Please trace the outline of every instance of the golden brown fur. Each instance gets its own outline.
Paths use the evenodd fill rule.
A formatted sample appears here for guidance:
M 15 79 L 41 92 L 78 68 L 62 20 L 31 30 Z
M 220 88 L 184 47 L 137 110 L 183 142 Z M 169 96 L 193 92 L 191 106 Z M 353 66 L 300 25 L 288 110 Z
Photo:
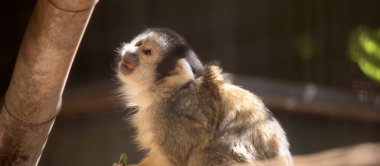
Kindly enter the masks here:
M 137 165 L 142 166 L 224 166 L 235 165 L 243 163 L 253 163 L 257 160 L 264 160 L 278 157 L 283 159 L 287 164 L 291 166 L 291 159 L 288 147 L 288 143 L 283 129 L 257 96 L 225 80 L 220 68 L 214 65 L 203 67 L 191 49 L 178 34 L 171 31 L 159 29 L 149 29 L 138 36 L 123 48 L 118 76 L 122 83 L 121 92 L 124 96 L 127 106 L 133 106 L 137 108 L 137 112 L 131 117 L 131 122 L 137 131 L 136 138 L 139 144 L 140 148 L 148 150 L 147 156 Z

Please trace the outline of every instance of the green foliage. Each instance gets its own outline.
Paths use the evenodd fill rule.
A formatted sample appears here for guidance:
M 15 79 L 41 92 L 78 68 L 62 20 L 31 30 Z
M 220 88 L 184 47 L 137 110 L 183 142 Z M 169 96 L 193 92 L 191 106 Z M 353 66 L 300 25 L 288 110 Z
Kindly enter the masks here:
M 356 62 L 364 74 L 376 81 L 380 83 L 380 28 L 376 29 L 378 30 L 371 29 L 365 26 L 359 26 L 353 30 L 350 35 L 348 50 L 350 56 L 352 60 Z
M 127 153 L 122 153 L 118 162 L 119 163 L 114 163 L 113 166 L 127 166 L 128 162 L 128 158 L 126 154 Z
M 121 155 L 118 163 L 120 164 L 127 165 L 128 163 L 128 158 L 126 154 L 127 153 L 122 153 Z
M 293 44 L 297 52 L 297 54 L 303 61 L 308 62 L 309 62 L 315 58 L 316 52 L 316 46 L 314 41 L 311 35 L 306 33 L 296 36 L 296 37 Z

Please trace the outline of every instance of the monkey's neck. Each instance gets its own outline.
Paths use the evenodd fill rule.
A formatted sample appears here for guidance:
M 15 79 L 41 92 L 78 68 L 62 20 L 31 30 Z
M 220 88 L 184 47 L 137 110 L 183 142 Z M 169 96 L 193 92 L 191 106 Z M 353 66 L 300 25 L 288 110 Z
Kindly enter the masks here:
M 125 85 L 123 91 L 126 92 L 125 94 L 127 102 L 127 107 L 137 107 L 140 109 L 144 109 L 155 103 L 160 101 L 168 97 L 186 84 L 192 80 L 185 81 L 180 81 L 175 83 L 171 82 L 163 82 L 159 84 L 152 84 L 154 85 L 145 84 L 145 85 L 129 83 Z
M 152 81 L 148 81 L 144 83 L 140 83 L 129 81 L 125 85 L 124 91 L 127 98 L 128 104 L 127 106 L 139 107 L 140 109 L 144 109 L 148 107 L 156 102 L 160 101 L 163 99 L 168 97 L 182 87 L 191 81 L 199 82 L 203 82 L 203 84 L 212 85 L 217 85 L 221 82 L 224 82 L 224 77 L 222 73 L 221 74 L 221 69 L 217 66 L 208 66 L 205 73 L 200 77 L 194 79 L 194 77 L 189 77 L 188 75 L 180 74 L 175 74 L 167 77 L 160 82 L 156 82 L 152 83 Z

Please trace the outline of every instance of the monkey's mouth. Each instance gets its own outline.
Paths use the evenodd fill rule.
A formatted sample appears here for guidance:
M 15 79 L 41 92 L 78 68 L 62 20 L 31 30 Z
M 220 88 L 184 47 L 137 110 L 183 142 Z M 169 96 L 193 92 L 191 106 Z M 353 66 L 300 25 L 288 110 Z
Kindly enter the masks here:
M 123 58 L 122 63 L 121 61 L 121 66 L 122 66 L 130 71 L 133 71 L 135 68 L 133 64 L 126 58 Z

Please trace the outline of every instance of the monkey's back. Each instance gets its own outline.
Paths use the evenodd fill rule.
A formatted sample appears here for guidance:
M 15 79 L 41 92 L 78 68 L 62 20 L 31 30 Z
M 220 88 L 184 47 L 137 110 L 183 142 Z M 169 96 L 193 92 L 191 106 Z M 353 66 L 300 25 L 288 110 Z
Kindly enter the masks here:
M 157 107 L 163 109 L 152 111 L 155 115 L 154 135 L 156 135 L 158 145 L 167 156 L 168 160 L 174 165 L 213 165 L 211 164 L 227 165 L 240 162 L 251 162 L 255 160 L 270 159 L 280 155 L 284 155 L 288 153 L 288 143 L 284 132 L 276 120 L 258 97 L 246 90 L 228 83 L 223 80 L 220 71 L 215 71 L 209 68 L 210 72 L 194 81 L 192 81 L 174 92 Z M 214 161 L 204 161 L 212 159 Z

